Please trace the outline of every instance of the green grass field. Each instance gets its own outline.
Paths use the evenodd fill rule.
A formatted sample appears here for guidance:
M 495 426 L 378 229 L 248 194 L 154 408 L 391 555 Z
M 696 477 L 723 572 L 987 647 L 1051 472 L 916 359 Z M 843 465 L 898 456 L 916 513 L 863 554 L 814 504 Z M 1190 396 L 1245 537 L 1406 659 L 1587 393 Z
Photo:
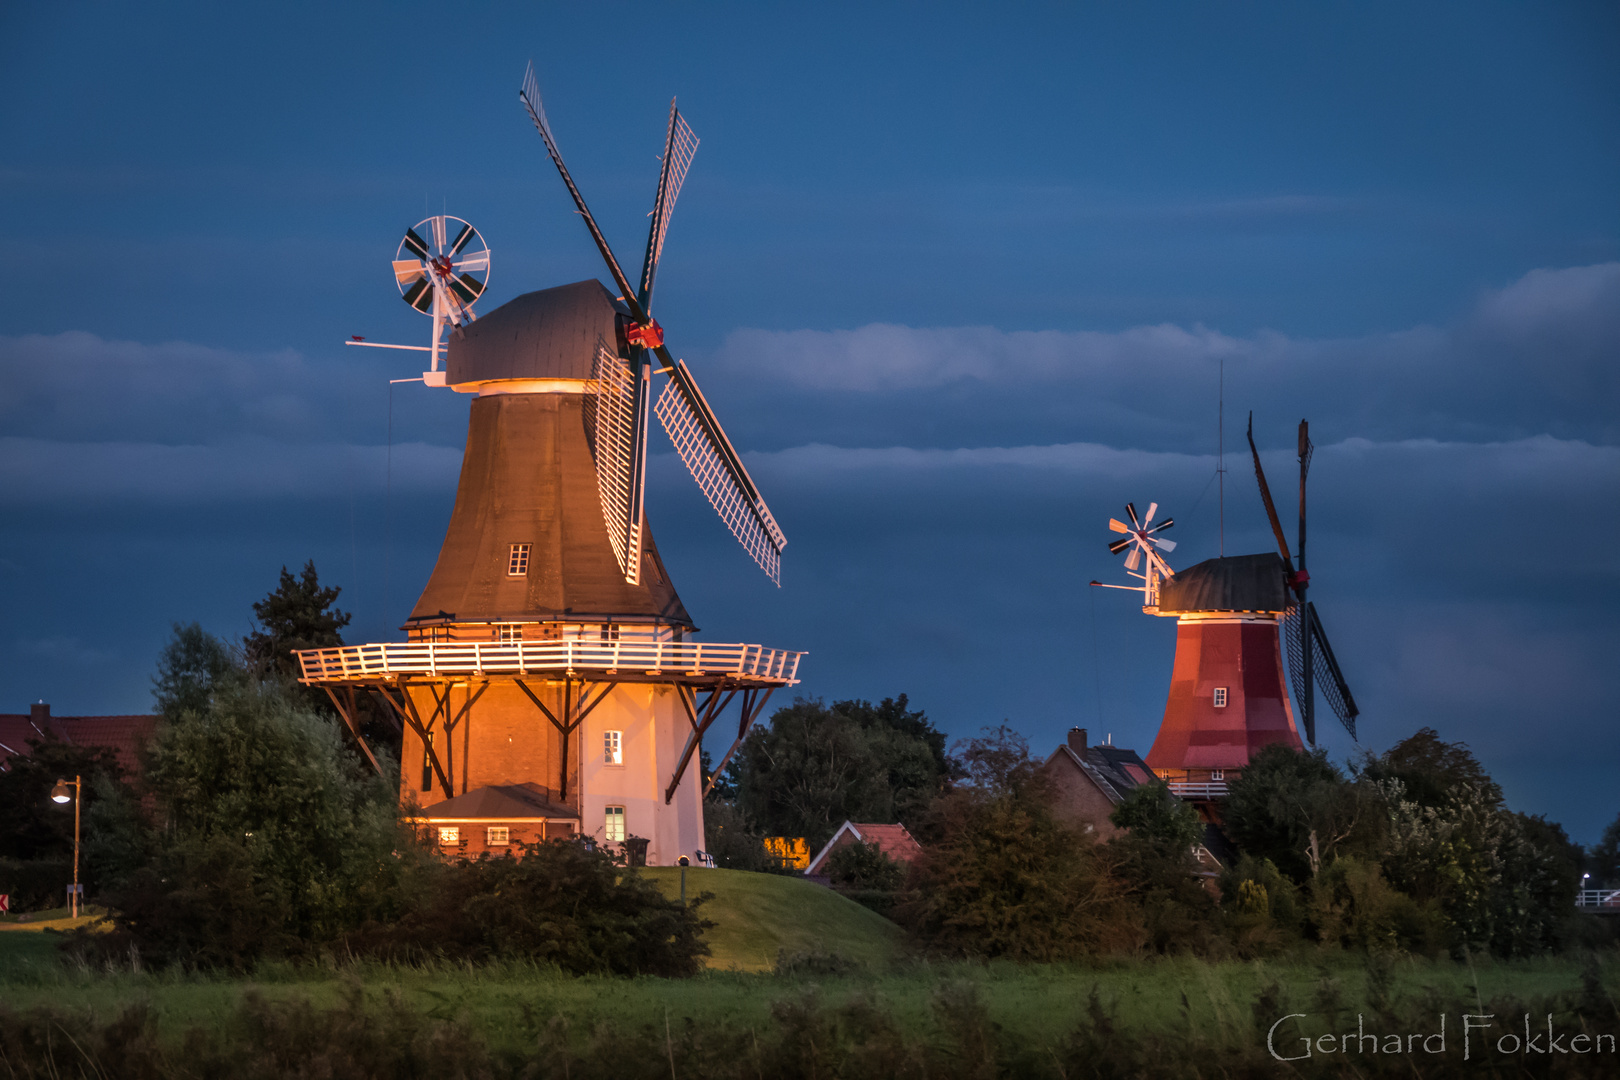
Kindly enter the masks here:
M 899 928 L 881 916 L 827 888 L 793 877 L 728 870 L 688 869 L 687 878 L 688 898 L 711 892 L 712 896 L 701 908 L 703 916 L 717 925 L 705 936 L 712 952 L 706 963 L 711 970 L 771 971 L 780 951 L 787 953 L 835 952 L 865 965 L 884 968 L 905 953 L 904 937 Z M 679 868 L 650 868 L 643 872 L 673 898 L 681 889 Z

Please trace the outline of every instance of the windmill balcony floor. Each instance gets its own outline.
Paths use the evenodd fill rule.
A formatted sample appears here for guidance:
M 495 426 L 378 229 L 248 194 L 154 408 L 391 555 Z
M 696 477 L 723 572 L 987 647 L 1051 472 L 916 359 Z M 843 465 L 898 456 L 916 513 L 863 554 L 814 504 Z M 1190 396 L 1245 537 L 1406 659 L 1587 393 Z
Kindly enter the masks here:
M 604 675 L 619 681 L 654 679 L 666 682 L 723 677 L 749 684 L 776 687 L 795 685 L 798 665 L 805 653 L 739 643 L 708 643 L 628 640 L 603 642 L 559 641 L 525 642 L 425 642 L 366 644 L 298 652 L 305 684 L 360 684 L 409 676 L 434 678 L 536 675 Z

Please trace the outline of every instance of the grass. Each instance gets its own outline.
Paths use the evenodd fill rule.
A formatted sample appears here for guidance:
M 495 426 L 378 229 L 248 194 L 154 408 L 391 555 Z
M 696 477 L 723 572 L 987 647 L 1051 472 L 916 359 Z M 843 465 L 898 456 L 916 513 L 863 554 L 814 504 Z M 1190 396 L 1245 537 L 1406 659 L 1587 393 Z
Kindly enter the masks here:
M 905 953 L 904 937 L 899 928 L 881 916 L 827 888 L 794 877 L 719 869 L 688 869 L 687 894 L 690 899 L 705 891 L 713 895 L 701 908 L 703 916 L 717 924 L 705 937 L 712 952 L 706 963 L 710 969 L 755 972 L 772 970 L 780 954 L 835 953 L 870 966 L 885 967 Z M 643 873 L 658 884 L 667 896 L 679 895 L 681 871 L 677 868 L 649 868 Z

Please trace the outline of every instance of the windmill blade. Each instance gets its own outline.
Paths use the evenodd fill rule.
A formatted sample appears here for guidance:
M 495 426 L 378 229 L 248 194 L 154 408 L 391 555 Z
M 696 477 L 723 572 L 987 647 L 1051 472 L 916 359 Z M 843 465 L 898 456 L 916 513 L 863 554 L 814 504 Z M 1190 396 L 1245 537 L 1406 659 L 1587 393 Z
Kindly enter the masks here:
M 639 296 L 641 307 L 650 314 L 652 293 L 660 258 L 673 208 L 696 151 L 699 141 L 676 107 L 676 102 L 672 97 L 669 125 L 659 185 L 653 210 Z
M 1252 411 L 1249 416 L 1247 437 L 1251 450 L 1257 479 L 1263 502 L 1282 557 L 1292 571 L 1292 559 L 1266 480 L 1252 433 Z
M 676 360 L 668 369 L 670 379 L 659 396 L 655 410 L 679 455 L 711 503 L 736 538 L 776 584 L 780 585 L 780 553 L 787 543 L 735 451 L 683 361 Z M 667 354 L 661 345 L 658 350 L 661 359 Z
M 425 268 L 420 261 L 412 259 L 391 261 L 396 281 L 402 285 L 419 279 L 425 276 L 426 272 Z
M 1140 529 L 1141 525 L 1133 503 L 1126 503 L 1127 514 L 1134 528 Z
M 455 258 L 472 238 L 477 235 L 475 229 L 468 223 L 463 223 L 463 227 L 449 247 L 446 256 L 450 258 Z
M 1149 535 L 1155 534 L 1161 531 L 1172 527 L 1174 523 L 1174 518 L 1166 518 L 1162 523 L 1147 531 Z
M 1311 640 L 1315 647 L 1312 651 L 1314 681 L 1321 689 L 1323 698 L 1355 741 L 1357 736 L 1355 723 L 1359 710 L 1332 651 L 1313 603 L 1307 603 Z
M 636 379 L 625 363 L 605 347 L 599 344 L 593 372 L 597 392 L 587 399 L 586 428 L 597 470 L 599 497 L 609 539 L 627 583 L 639 584 L 640 521 L 637 509 L 634 415 L 636 410 Z
M 1154 537 L 1150 537 L 1151 542 L 1160 549 L 1168 552 L 1173 551 L 1177 545 L 1175 541 Z
M 459 272 L 465 273 L 486 271 L 489 267 L 490 253 L 484 250 L 461 257 L 452 262 L 452 268 Z
M 1114 532 L 1121 533 L 1129 533 L 1130 529 L 1125 525 L 1116 519 L 1110 519 L 1108 525 L 1109 529 Z
M 1142 527 L 1145 528 L 1150 525 L 1156 513 L 1159 505 L 1155 502 L 1151 502 L 1146 515 L 1142 522 Z
M 413 229 L 408 229 L 404 239 L 404 243 L 407 249 L 424 261 L 428 260 L 432 257 L 427 244 Z
M 452 273 L 448 280 L 448 286 L 464 304 L 469 305 L 475 303 L 484 290 L 484 283 L 466 274 L 456 274 Z M 470 311 L 465 313 L 470 317 Z
M 1128 536 L 1119 540 L 1110 542 L 1107 546 L 1110 552 L 1116 554 L 1130 545 L 1134 542 L 1134 536 Z
M 1133 545 L 1127 556 L 1124 564 L 1126 569 L 1133 571 L 1137 569 L 1140 564 L 1143 549 L 1138 545 Z
M 648 321 L 612 251 L 585 203 L 558 150 L 544 112 L 532 63 L 527 68 L 520 92 L 520 99 L 544 141 L 549 155 L 557 168 L 579 212 L 583 218 L 622 296 L 638 323 L 644 324 Z
M 423 274 L 420 278 L 413 283 L 403 294 L 403 299 L 415 309 L 423 313 L 429 313 L 432 309 L 434 289 L 427 275 Z

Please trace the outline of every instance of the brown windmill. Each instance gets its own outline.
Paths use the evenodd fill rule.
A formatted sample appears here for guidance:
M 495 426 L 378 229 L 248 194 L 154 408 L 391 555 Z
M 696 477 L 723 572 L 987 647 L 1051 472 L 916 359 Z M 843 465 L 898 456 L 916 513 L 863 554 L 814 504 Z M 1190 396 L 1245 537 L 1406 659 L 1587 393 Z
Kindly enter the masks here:
M 470 310 L 487 282 L 488 253 L 467 265 L 442 218 L 426 238 L 412 230 L 393 269 L 406 300 L 435 318 L 434 362 L 423 381 L 474 396 L 457 497 L 437 564 L 405 627 L 408 641 L 300 652 L 306 684 L 324 686 L 354 732 L 358 694 L 378 696 L 404 725 L 400 799 L 438 832 L 441 846 L 461 851 L 499 850 L 515 840 L 583 833 L 659 865 L 703 858 L 704 834 L 700 786 L 688 776 L 703 736 L 735 699 L 739 742 L 776 688 L 795 684 L 801 654 L 754 645 L 703 643 L 661 560 L 642 511 L 649 412 L 658 415 L 684 462 L 732 532 L 775 581 L 785 540 L 685 364 L 670 356 L 648 308 L 670 214 L 698 141 L 673 105 L 639 292 L 632 290 L 558 154 L 530 69 L 520 96 L 607 264 L 620 295 L 592 279 L 521 295 L 479 319 Z M 656 372 L 670 377 L 655 407 L 651 405 L 650 381 Z M 440 326 L 450 329 L 446 367 L 437 369 Z

